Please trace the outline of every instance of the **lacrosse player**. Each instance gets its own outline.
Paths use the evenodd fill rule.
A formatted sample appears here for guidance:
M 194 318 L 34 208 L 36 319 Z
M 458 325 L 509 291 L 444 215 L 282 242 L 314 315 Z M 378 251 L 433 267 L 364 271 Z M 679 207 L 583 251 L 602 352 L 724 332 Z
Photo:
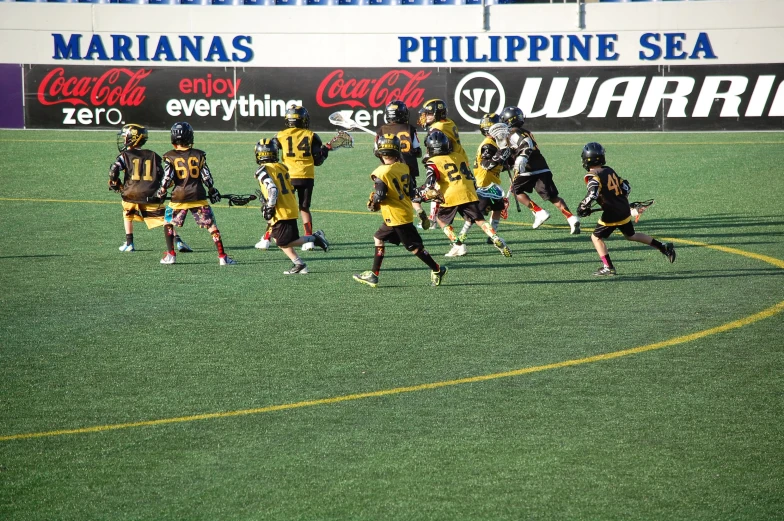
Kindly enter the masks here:
M 588 172 L 584 177 L 588 191 L 586 197 L 578 206 L 577 213 L 582 217 L 590 215 L 593 203 L 598 202 L 603 212 L 591 237 L 594 246 L 603 263 L 594 276 L 612 276 L 617 273 L 610 257 L 604 239 L 608 238 L 615 229 L 619 229 L 626 239 L 648 245 L 659 250 L 671 263 L 675 263 L 676 253 L 672 243 L 663 243 L 645 234 L 635 232 L 629 202 L 627 198 L 631 190 L 629 183 L 623 179 L 611 168 L 606 166 L 605 149 L 598 143 L 592 142 L 585 145 L 581 155 L 583 168 Z
M 385 106 L 385 124 L 379 127 L 376 133 L 374 151 L 383 163 L 383 156 L 378 154 L 378 140 L 386 134 L 393 134 L 399 138 L 401 145 L 401 153 L 403 161 L 408 165 L 412 186 L 418 186 L 417 179 L 419 172 L 417 159 L 422 157 L 421 146 L 414 126 L 409 123 L 409 110 L 405 103 L 399 100 L 393 100 Z M 420 200 L 416 198 L 411 202 L 420 221 L 417 227 L 427 230 L 431 227 L 431 223 L 426 212 L 422 209 Z
M 322 165 L 327 158 L 330 150 L 329 145 L 323 145 L 322 141 L 318 135 L 309 129 L 310 117 L 306 108 L 296 105 L 291 105 L 284 114 L 285 129 L 277 133 L 273 139 L 277 140 L 277 148 L 283 151 L 282 161 L 288 168 L 292 186 L 296 192 L 305 236 L 312 236 L 312 216 L 310 209 L 314 187 L 315 167 Z M 255 246 L 259 249 L 267 249 L 269 245 L 269 230 Z M 313 248 L 313 242 L 308 242 L 303 245 L 302 250 L 308 250 Z
M 308 270 L 306 265 L 296 253 L 294 248 L 309 243 L 320 247 L 325 253 L 330 247 L 322 231 L 318 230 L 312 235 L 300 237 L 298 229 L 297 219 L 299 210 L 288 168 L 283 163 L 279 162 L 279 152 L 277 140 L 261 139 L 255 146 L 256 161 L 259 167 L 254 174 L 260 185 L 263 203 L 262 210 L 263 217 L 269 224 L 270 235 L 275 241 L 277 245 L 293 263 L 291 269 L 282 272 L 287 275 L 307 274 Z
M 383 223 L 374 235 L 375 254 L 371 270 L 352 276 L 355 281 L 374 287 L 378 285 L 378 278 L 385 252 L 385 242 L 397 245 L 403 244 L 405 248 L 427 265 L 431 271 L 431 286 L 440 286 L 447 271 L 447 267 L 439 265 L 425 249 L 421 237 L 413 223 L 414 219 L 414 210 L 411 199 L 415 192 L 409 169 L 402 157 L 400 140 L 395 134 L 385 134 L 376 141 L 377 153 L 383 164 L 376 168 L 370 176 L 374 183 L 374 190 L 371 194 L 367 203 L 368 209 L 375 212 L 380 210 L 383 218 Z
M 188 212 L 192 214 L 198 226 L 207 229 L 211 234 L 219 255 L 219 265 L 223 266 L 237 263 L 225 253 L 220 233 L 209 203 L 218 203 L 221 198 L 219 191 L 215 188 L 211 172 L 206 162 L 206 152 L 193 148 L 194 138 L 194 130 L 188 122 L 176 122 L 171 129 L 171 142 L 174 148 L 163 155 L 163 180 L 156 194 L 162 200 L 166 197 L 169 186 L 174 186 L 171 196 L 171 202 L 166 212 L 171 212 L 171 220 L 167 219 L 166 229 L 167 250 L 160 262 L 164 264 L 173 264 L 177 261 L 174 246 L 174 225 L 181 228 Z
M 437 221 L 452 244 L 452 248 L 445 256 L 450 257 L 466 255 L 466 247 L 462 240 L 456 235 L 452 226 L 455 216 L 459 213 L 466 219 L 477 223 L 491 240 L 493 245 L 506 257 L 511 257 L 511 251 L 504 241 L 496 233 L 491 224 L 486 222 L 484 216 L 479 208 L 474 176 L 463 155 L 451 151 L 451 144 L 447 136 L 439 130 L 434 130 L 426 137 L 427 159 L 426 165 L 427 177 L 424 190 L 436 190 L 443 195 L 443 201 L 438 210 Z
M 120 153 L 110 167 L 109 176 L 109 189 L 122 195 L 125 233 L 126 237 L 125 243 L 119 248 L 119 252 L 135 252 L 133 232 L 134 221 L 144 221 L 149 229 L 164 225 L 164 209 L 161 201 L 151 202 L 163 176 L 161 165 L 161 157 L 153 151 L 141 149 L 148 139 L 148 133 L 145 127 L 135 124 L 127 124 L 117 133 L 117 146 Z M 182 252 L 192 251 L 179 236 L 175 235 L 176 247 Z M 125 173 L 122 183 L 118 177 L 121 171 Z
M 484 138 L 478 148 L 473 173 L 476 181 L 479 209 L 484 216 L 491 211 L 491 218 L 490 222 L 493 229 L 497 230 L 503 213 L 507 210 L 509 202 L 500 185 L 500 173 L 509 154 L 508 144 L 500 138 L 508 138 L 508 127 L 500 121 L 500 115 L 493 113 L 484 115 L 480 121 L 480 131 Z M 466 219 L 462 229 L 458 235 L 459 240 L 464 243 L 468 232 L 474 223 L 471 219 Z M 500 135 L 498 140 L 490 134 L 491 129 L 494 134 Z M 492 240 L 488 236 L 487 243 L 492 245 Z M 507 147 L 502 147 L 497 141 L 501 141 Z
M 562 212 L 570 226 L 570 234 L 580 234 L 580 219 L 571 213 L 565 201 L 561 198 L 554 182 L 552 173 L 534 138 L 532 133 L 524 128 L 525 116 L 519 107 L 510 106 L 503 109 L 501 116 L 501 121 L 509 126 L 510 133 L 508 138 L 512 154 L 514 176 L 513 185 L 513 192 L 518 201 L 528 207 L 534 215 L 534 222 L 531 228 L 536 229 L 550 218 L 550 214 L 530 199 L 527 194 L 531 193 L 535 190 L 543 199 L 552 203 Z

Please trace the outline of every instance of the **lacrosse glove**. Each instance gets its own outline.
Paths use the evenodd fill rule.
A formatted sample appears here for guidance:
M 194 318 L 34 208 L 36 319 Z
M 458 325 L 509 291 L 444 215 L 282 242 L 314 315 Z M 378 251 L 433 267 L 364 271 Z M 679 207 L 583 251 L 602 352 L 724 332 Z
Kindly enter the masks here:
M 109 180 L 109 190 L 119 193 L 122 191 L 123 187 L 122 183 L 118 180 Z
M 580 217 L 586 217 L 590 215 L 591 214 L 590 203 L 586 204 L 586 202 L 585 201 L 581 201 L 578 206 L 577 209 L 577 215 Z
M 275 206 L 271 206 L 266 204 L 262 207 L 262 214 L 264 219 L 268 221 L 274 218 L 276 211 Z
M 154 197 L 159 200 L 162 201 L 164 200 L 167 194 L 167 190 L 161 187 L 155 192 Z
M 218 190 L 214 187 L 210 187 L 208 190 L 208 194 L 210 202 L 210 203 L 215 204 L 221 201 L 221 196 Z
M 375 195 L 376 195 L 374 190 L 370 194 L 367 202 L 366 205 L 369 211 L 373 212 L 377 212 L 380 208 L 380 203 L 376 202 Z

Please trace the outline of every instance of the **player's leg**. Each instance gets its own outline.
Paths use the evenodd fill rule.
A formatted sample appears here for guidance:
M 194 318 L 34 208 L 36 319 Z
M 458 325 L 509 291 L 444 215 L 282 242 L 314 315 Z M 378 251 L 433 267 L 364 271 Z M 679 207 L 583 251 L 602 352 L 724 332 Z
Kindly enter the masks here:
M 285 275 L 303 274 L 309 273 L 306 265 L 295 251 L 294 248 L 306 243 L 305 238 L 299 235 L 298 223 L 296 219 L 276 221 L 271 230 L 271 236 L 275 241 L 278 246 L 292 262 L 293 266 L 289 269 L 283 272 Z
M 537 176 L 535 189 L 542 199 L 550 202 L 563 214 L 570 226 L 570 234 L 580 234 L 580 219 L 575 215 L 573 215 L 565 201 L 560 197 L 558 189 L 553 180 L 552 172 L 546 172 Z
M 125 242 L 119 248 L 119 252 L 131 252 L 135 251 L 133 230 L 133 215 L 134 217 L 133 204 L 123 202 L 122 206 L 123 208 L 123 222 L 125 234 Z
M 378 283 L 378 279 L 385 254 L 385 242 L 390 242 L 393 244 L 400 244 L 397 234 L 392 227 L 382 224 L 374 235 L 374 256 L 371 270 L 365 271 L 361 273 L 353 275 L 353 279 L 358 282 L 372 287 L 376 287 Z
M 615 226 L 609 226 L 597 225 L 591 236 L 591 239 L 595 249 L 602 262 L 602 266 L 593 274 L 597 276 L 611 276 L 616 274 L 615 268 L 610 258 L 608 250 L 604 239 L 610 236 L 615 229 Z
M 444 255 L 448 257 L 462 256 L 466 254 L 466 248 L 455 232 L 452 224 L 458 212 L 459 207 L 457 206 L 448 207 L 440 206 L 438 210 L 437 219 L 440 227 L 451 243 L 451 250 Z
M 218 228 L 212 211 L 210 206 L 206 205 L 198 208 L 191 209 L 191 212 L 199 226 L 207 229 L 210 233 L 217 250 L 219 258 L 219 265 L 233 265 L 237 262 L 226 254 L 222 240 L 221 234 Z
M 637 242 L 651 246 L 659 251 L 668 259 L 670 263 L 674 263 L 676 258 L 676 252 L 672 243 L 663 243 L 646 234 L 634 232 L 632 223 L 627 223 L 631 229 L 632 233 L 628 235 L 624 234 L 625 238 L 628 240 Z
M 533 230 L 539 228 L 544 222 L 550 218 L 549 213 L 534 202 L 527 194 L 532 193 L 536 183 L 535 179 L 529 176 L 517 176 L 514 180 L 512 186 L 512 191 L 518 201 L 532 212 L 534 219 L 532 226 Z
M 447 272 L 447 267 L 439 265 L 425 248 L 420 235 L 414 226 L 409 224 L 394 227 L 400 242 L 405 246 L 405 248 L 413 254 L 430 268 L 431 276 L 431 286 L 440 286 L 444 276 Z

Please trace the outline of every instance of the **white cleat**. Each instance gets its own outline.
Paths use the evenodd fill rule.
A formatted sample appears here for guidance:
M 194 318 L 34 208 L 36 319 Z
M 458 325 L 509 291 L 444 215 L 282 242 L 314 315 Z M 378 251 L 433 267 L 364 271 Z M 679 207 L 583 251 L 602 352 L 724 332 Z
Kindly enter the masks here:
M 168 252 L 166 252 L 163 257 L 160 261 L 161 264 L 167 265 L 171 265 L 176 263 L 176 256 Z
M 135 251 L 134 244 L 132 243 L 124 243 L 123 245 L 119 247 L 119 251 L 122 252 L 133 252 Z
M 262 238 L 260 241 L 255 244 L 255 249 L 265 250 L 269 249 L 270 244 L 270 240 Z
M 227 255 L 223 255 L 225 256 L 219 257 L 219 265 L 222 266 L 231 265 L 235 265 L 237 264 L 235 260 Z
M 534 222 L 532 226 L 533 229 L 536 229 L 542 225 L 546 221 L 550 218 L 550 214 L 546 210 L 542 209 L 539 211 L 534 213 L 534 218 L 535 216 Z
M 566 219 L 569 224 L 571 229 L 570 233 L 574 235 L 580 234 L 581 230 L 581 224 L 579 219 L 575 214 L 570 217 Z
M 307 242 L 302 245 L 301 250 L 304 251 L 313 250 L 314 248 L 314 243 L 312 242 Z
M 463 256 L 467 254 L 467 249 L 465 244 L 458 245 L 454 245 L 449 252 L 445 254 L 445 257 L 456 257 Z

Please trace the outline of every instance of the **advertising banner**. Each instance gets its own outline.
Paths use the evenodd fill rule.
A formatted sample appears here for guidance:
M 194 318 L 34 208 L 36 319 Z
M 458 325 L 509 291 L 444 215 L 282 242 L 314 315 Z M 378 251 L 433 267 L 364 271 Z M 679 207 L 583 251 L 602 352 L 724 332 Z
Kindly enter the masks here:
M 22 71 L 21 65 L 15 64 L 0 64 L 0 92 L 2 92 L 2 96 L 0 96 L 0 128 L 8 128 L 24 128 L 23 96 Z
M 188 120 L 198 130 L 278 131 L 282 126 L 282 117 L 288 104 L 301 104 L 309 110 L 313 130 L 329 130 L 328 115 L 341 110 L 360 124 L 372 128 L 382 123 L 384 106 L 395 98 L 406 102 L 415 121 L 417 111 L 427 99 L 440 98 L 447 102 L 450 116 L 464 132 L 476 130 L 481 116 L 513 104 L 522 108 L 534 130 L 545 131 L 772 130 L 784 129 L 784 64 L 761 65 L 667 66 L 554 68 L 550 67 L 490 68 L 249 68 L 66 66 L 40 65 L 25 66 L 24 80 L 26 125 L 30 128 L 116 128 L 127 122 L 137 122 L 153 129 L 168 129 L 176 121 Z

